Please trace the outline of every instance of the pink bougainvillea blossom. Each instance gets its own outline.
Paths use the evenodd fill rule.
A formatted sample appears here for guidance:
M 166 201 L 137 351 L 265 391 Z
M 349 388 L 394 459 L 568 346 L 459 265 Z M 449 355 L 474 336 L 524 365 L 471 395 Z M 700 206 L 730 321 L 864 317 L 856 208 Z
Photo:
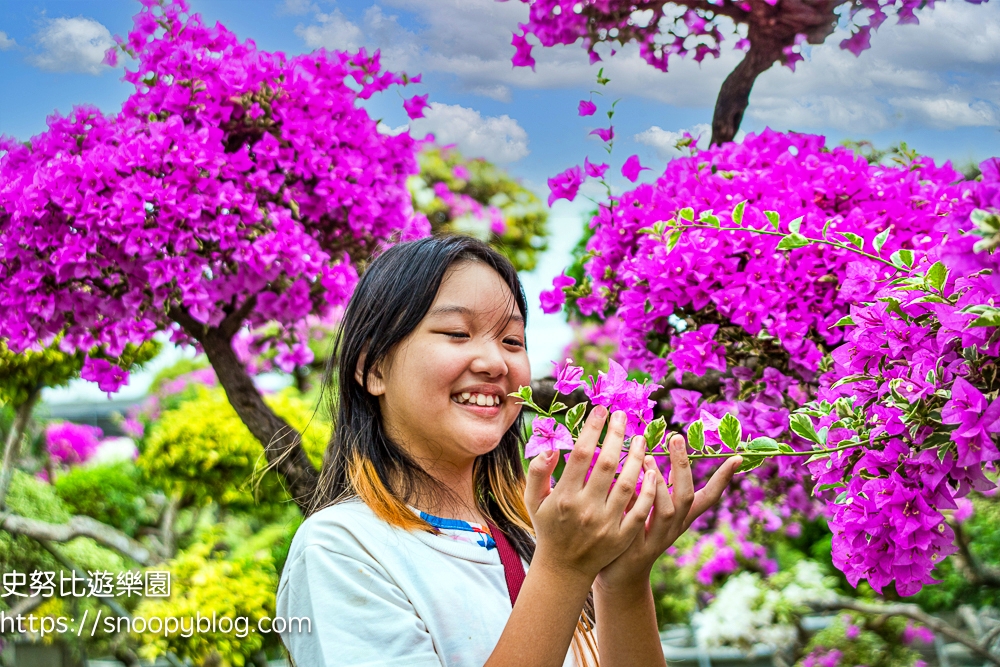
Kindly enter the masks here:
M 548 205 L 551 206 L 556 200 L 563 199 L 570 201 L 574 200 L 581 185 L 585 178 L 579 166 L 575 166 L 568 169 L 554 177 L 548 179 L 548 185 L 550 189 L 550 194 L 548 198 Z
M 596 112 L 597 108 L 596 104 L 591 101 L 587 100 L 580 100 L 578 107 L 578 115 L 582 117 L 585 116 L 591 116 Z
M 566 426 L 556 422 L 554 418 L 546 418 L 538 417 L 532 423 L 532 434 L 525 447 L 525 458 L 531 458 L 546 451 L 572 450 L 574 445 L 573 438 Z

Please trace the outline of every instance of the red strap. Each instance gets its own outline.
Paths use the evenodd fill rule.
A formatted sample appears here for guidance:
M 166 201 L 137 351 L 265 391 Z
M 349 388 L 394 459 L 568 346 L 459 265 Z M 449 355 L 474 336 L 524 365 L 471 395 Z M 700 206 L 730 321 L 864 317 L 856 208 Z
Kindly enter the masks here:
M 519 555 L 504 535 L 494 523 L 486 522 L 497 547 L 499 556 L 504 569 L 509 594 L 512 606 L 514 605 L 526 575 L 524 567 Z

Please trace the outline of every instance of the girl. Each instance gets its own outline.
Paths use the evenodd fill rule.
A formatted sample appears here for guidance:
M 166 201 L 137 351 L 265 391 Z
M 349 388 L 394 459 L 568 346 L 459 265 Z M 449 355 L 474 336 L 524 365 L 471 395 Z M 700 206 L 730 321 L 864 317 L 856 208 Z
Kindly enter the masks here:
M 477 239 L 455 236 L 396 244 L 368 266 L 347 308 L 336 345 L 337 373 L 328 372 L 336 424 L 310 511 L 292 541 L 277 593 L 277 616 L 307 618 L 280 635 L 297 667 L 398 665 L 408 667 L 534 667 L 566 665 L 664 665 L 649 579 L 652 563 L 704 511 L 720 498 L 740 460 L 729 459 L 696 495 L 682 438 L 670 440 L 672 493 L 637 438 L 616 480 L 624 433 L 624 413 L 612 414 L 599 457 L 593 458 L 608 410 L 594 406 L 557 485 L 549 485 L 559 454 L 539 455 L 531 462 L 526 480 L 521 461 L 523 425 L 520 406 L 508 394 L 531 382 L 525 337 L 526 300 L 515 270 L 507 259 Z M 644 475 L 640 493 L 634 492 L 640 470 Z

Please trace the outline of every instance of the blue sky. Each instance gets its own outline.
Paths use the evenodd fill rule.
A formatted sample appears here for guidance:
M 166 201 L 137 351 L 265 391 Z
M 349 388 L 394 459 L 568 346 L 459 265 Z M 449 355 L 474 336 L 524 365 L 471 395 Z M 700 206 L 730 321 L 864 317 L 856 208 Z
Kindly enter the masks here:
M 434 107 L 413 129 L 416 134 L 431 131 L 467 152 L 497 161 L 545 198 L 545 178 L 602 151 L 599 143 L 586 135 L 601 119 L 575 116 L 577 101 L 590 95 L 597 71 L 579 45 L 536 50 L 537 70 L 511 67 L 510 33 L 528 12 L 520 1 L 456 0 L 190 0 L 194 10 L 268 49 L 294 54 L 322 46 L 329 48 L 381 47 L 388 66 L 423 75 L 423 84 L 412 91 L 429 94 Z M 883 147 L 902 140 L 921 153 L 965 165 L 1000 153 L 1000 1 L 978 5 L 953 0 L 919 12 L 920 25 L 897 26 L 888 21 L 872 39 L 873 48 L 858 58 L 836 46 L 845 35 L 841 28 L 821 46 L 809 47 L 795 74 L 777 65 L 758 79 L 742 129 L 751 133 L 767 127 L 825 134 L 833 144 L 846 138 L 868 139 Z M 118 70 L 101 65 L 99 55 L 113 34 L 126 35 L 139 5 L 135 0 L 23 0 L 0 3 L 0 132 L 24 140 L 44 129 L 46 116 L 86 102 L 113 113 L 130 91 Z M 635 49 L 626 48 L 607 62 L 607 101 L 618 98 L 616 163 L 636 152 L 647 166 L 660 167 L 673 155 L 672 145 L 681 130 L 707 131 L 718 86 L 742 55 L 729 50 L 701 65 L 681 60 L 665 75 L 642 62 Z M 523 277 L 531 299 L 559 271 L 579 233 L 579 217 L 587 202 L 558 203 L 553 211 L 553 248 L 534 275 Z M 533 368 L 542 375 L 569 336 L 558 317 L 532 314 Z M 398 92 L 392 91 L 370 102 L 370 112 L 393 128 L 406 124 Z

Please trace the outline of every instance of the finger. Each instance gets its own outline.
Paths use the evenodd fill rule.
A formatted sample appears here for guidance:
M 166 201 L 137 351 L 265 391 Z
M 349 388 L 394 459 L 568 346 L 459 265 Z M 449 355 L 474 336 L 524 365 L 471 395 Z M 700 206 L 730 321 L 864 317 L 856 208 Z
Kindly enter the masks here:
M 730 483 L 737 469 L 742 462 L 740 455 L 728 459 L 713 475 L 705 486 L 695 494 L 694 500 L 684 522 L 684 531 L 696 519 L 708 509 L 717 503 Z
M 565 484 L 567 488 L 578 489 L 583 487 L 586 476 L 593 462 L 593 456 L 605 421 L 608 415 L 607 408 L 599 405 L 594 407 L 584 424 L 583 428 L 560 478 L 559 484 Z
M 635 490 L 638 484 L 638 475 L 643 470 L 645 458 L 646 444 L 643 436 L 637 436 L 632 439 L 627 457 L 622 469 L 614 483 L 608 499 L 614 510 L 620 513 L 624 513 L 635 496 Z
M 531 462 L 528 469 L 524 495 L 525 504 L 530 516 L 533 516 L 542 502 L 551 492 L 551 476 L 558 462 L 559 452 L 550 450 L 535 457 Z
M 650 520 L 650 536 L 658 541 L 663 539 L 667 534 L 673 524 L 673 520 L 676 513 L 669 489 L 665 483 L 658 485 L 654 501 L 654 505 Z
M 646 471 L 641 491 L 633 506 L 624 516 L 622 520 L 622 528 L 627 532 L 636 532 L 640 530 L 644 530 L 655 500 L 658 488 L 662 486 L 659 473 L 654 466 L 649 466 Z
M 676 511 L 675 518 L 679 517 L 683 520 L 692 505 L 694 497 L 692 474 L 684 440 L 681 436 L 675 435 L 670 439 L 669 446 L 671 462 L 671 475 L 673 479 L 673 495 L 672 500 Z
M 590 477 L 586 484 L 586 488 L 592 496 L 601 500 L 603 505 L 606 500 L 619 465 L 621 452 L 623 446 L 626 417 L 624 411 L 616 410 L 611 417 L 605 438 Z M 633 480 L 629 493 L 636 487 Z M 622 502 L 620 510 L 623 511 L 625 503 Z

